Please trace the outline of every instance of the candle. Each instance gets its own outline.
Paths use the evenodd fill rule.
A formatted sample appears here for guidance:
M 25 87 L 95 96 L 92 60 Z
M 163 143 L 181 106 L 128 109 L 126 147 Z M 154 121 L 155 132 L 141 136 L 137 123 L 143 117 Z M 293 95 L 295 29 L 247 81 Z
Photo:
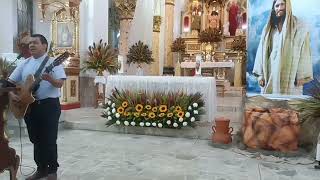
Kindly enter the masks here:
M 118 69 L 118 73 L 121 74 L 125 73 L 124 72 L 124 61 L 123 56 L 119 55 L 118 56 L 118 62 L 120 66 L 120 69 Z

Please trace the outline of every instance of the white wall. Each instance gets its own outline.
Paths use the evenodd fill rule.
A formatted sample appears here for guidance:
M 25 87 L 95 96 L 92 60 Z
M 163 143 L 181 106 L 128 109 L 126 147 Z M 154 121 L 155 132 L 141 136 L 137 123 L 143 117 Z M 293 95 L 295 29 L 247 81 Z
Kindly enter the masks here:
M 81 4 L 80 5 L 80 49 L 79 49 L 81 60 L 81 65 L 83 61 L 87 56 L 87 54 L 88 46 L 93 44 L 93 42 L 98 42 L 102 38 L 104 42 L 108 42 L 108 17 L 109 0 L 82 0 Z M 90 74 L 82 73 L 81 76 L 85 76 Z
M 11 53 L 13 52 L 14 44 L 14 38 L 17 34 L 17 1 L 15 0 L 0 0 L 0 18 L 1 16 L 0 25 L 0 54 L 7 53 Z
M 175 1 L 174 14 L 174 39 L 175 39 L 181 36 L 180 31 L 181 33 L 181 11 L 184 11 L 185 5 L 188 0 L 177 0 Z

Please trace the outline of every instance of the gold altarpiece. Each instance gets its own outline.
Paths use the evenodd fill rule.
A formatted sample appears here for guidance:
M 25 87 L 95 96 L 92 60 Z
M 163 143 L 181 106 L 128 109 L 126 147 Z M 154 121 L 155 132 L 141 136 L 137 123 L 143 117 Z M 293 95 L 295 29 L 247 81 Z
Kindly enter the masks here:
M 65 4 L 65 6 L 53 12 L 51 22 L 52 51 L 54 56 L 57 56 L 66 51 L 70 52 L 72 54 L 64 64 L 67 77 L 67 79 L 61 89 L 61 93 L 62 95 L 60 99 L 63 111 L 64 110 L 80 107 L 80 96 L 79 81 L 80 67 L 79 44 L 79 6 L 80 2 L 73 1 L 72 4 L 70 0 L 70 2 Z

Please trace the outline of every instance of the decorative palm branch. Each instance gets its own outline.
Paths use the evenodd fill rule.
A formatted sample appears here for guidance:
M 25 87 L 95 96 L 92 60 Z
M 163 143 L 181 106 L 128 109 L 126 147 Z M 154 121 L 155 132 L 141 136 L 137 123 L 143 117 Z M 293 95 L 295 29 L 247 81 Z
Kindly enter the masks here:
M 219 29 L 215 28 L 209 28 L 204 31 L 200 32 L 199 37 L 199 42 L 204 43 L 209 43 L 220 42 L 222 40 L 221 35 L 221 33 Z
M 6 79 L 11 73 L 14 69 L 15 67 L 15 63 L 12 63 L 8 61 L 7 60 L 0 57 L 0 79 Z
M 308 93 L 311 97 L 306 99 L 295 101 L 292 103 L 291 104 L 296 110 L 300 112 L 300 122 L 303 123 L 310 120 L 315 120 L 319 118 L 320 116 L 320 83 L 319 78 L 315 78 L 311 83 L 312 87 L 309 87 L 311 88 L 307 90 L 307 95 Z
M 89 57 L 87 61 L 84 62 L 84 70 L 88 70 L 91 69 L 97 71 L 97 72 L 100 76 L 104 70 L 107 70 L 110 74 L 114 74 L 118 72 L 119 66 L 117 58 L 117 54 L 115 50 L 113 49 L 111 45 L 107 45 L 107 43 L 103 43 L 102 39 L 101 39 L 98 44 L 94 43 L 93 42 L 93 46 L 89 46 L 89 50 L 88 53 Z
M 232 47 L 231 49 L 235 51 L 246 52 L 246 40 L 244 36 L 236 36 L 233 42 L 232 43 Z
M 176 39 L 173 43 L 171 47 L 171 51 L 174 52 L 179 52 L 184 53 L 186 48 L 185 40 L 182 38 L 180 37 Z
M 144 64 L 142 63 L 149 64 L 150 64 L 155 61 L 154 60 L 152 57 L 152 52 L 147 45 L 146 46 L 143 42 L 139 41 L 139 42 L 134 44 L 129 50 L 127 57 L 127 63 L 129 64 L 133 63 L 133 64 L 137 63 L 138 64 Z

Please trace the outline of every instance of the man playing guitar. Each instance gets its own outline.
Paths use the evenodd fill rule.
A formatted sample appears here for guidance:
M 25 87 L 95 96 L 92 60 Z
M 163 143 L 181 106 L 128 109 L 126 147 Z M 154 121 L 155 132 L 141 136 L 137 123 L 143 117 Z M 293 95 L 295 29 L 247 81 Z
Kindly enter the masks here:
M 34 174 L 27 178 L 27 180 L 33 180 L 40 179 L 45 177 L 49 180 L 57 180 L 57 170 L 59 166 L 57 159 L 57 140 L 58 126 L 61 110 L 59 98 L 61 95 L 60 90 L 66 77 L 62 64 L 54 67 L 50 73 L 43 73 L 40 75 L 42 80 L 39 84 L 40 86 L 33 92 L 35 99 L 33 103 L 29 105 L 28 113 L 23 117 L 27 126 L 30 141 L 34 144 L 34 160 L 37 166 L 37 170 Z M 32 56 L 18 66 L 9 77 L 9 81 L 16 84 L 23 84 L 31 73 L 33 76 L 37 70 L 41 69 L 41 64 L 47 57 L 46 51 L 48 47 L 48 43 L 45 37 L 40 34 L 35 34 L 31 36 L 29 46 Z M 19 95 L 10 91 L 9 95 L 12 100 L 18 103 L 22 100 Z M 41 72 L 55 60 L 53 58 L 49 58 L 44 64 L 44 68 Z

